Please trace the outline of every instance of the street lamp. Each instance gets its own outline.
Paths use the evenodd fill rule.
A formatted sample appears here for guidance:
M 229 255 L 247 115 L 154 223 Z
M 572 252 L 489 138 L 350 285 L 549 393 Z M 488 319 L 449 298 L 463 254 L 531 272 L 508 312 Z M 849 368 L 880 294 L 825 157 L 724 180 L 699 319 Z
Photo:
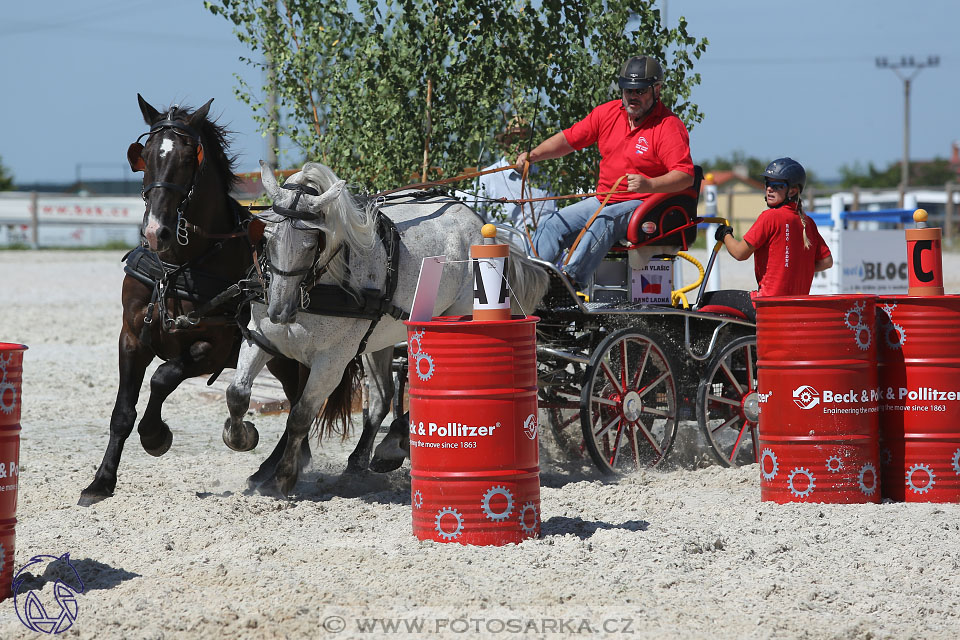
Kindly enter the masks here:
M 884 57 L 875 58 L 877 68 L 892 70 L 904 82 L 904 114 L 903 155 L 901 163 L 900 206 L 904 205 L 904 197 L 909 181 L 909 123 L 910 89 L 912 79 L 923 69 L 929 67 L 935 67 L 939 65 L 939 55 L 929 55 L 925 60 L 918 60 L 911 56 L 903 56 L 897 61 L 891 61 Z M 900 70 L 911 69 L 914 71 L 908 73 Z

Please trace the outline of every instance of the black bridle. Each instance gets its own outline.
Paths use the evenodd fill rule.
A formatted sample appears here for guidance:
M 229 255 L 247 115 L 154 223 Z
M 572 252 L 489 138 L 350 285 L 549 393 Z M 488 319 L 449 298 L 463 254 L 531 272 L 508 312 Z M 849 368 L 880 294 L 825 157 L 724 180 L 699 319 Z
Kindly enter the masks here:
M 308 267 L 295 270 L 284 270 L 273 264 L 264 246 L 263 270 L 268 276 L 272 274 L 289 277 L 301 276 L 300 288 L 301 306 L 305 308 L 310 305 L 309 291 L 324 273 L 332 261 L 344 246 L 341 244 L 328 258 L 322 267 L 319 262 L 320 249 Z M 273 211 L 290 221 L 296 220 L 315 221 L 322 217 L 321 213 L 300 210 L 296 209 L 303 194 L 314 196 L 320 195 L 316 189 L 302 184 L 292 183 L 281 185 L 281 188 L 296 191 L 291 208 L 282 207 L 275 204 L 271 207 Z M 262 282 L 265 294 L 267 289 L 266 282 Z
M 173 119 L 174 107 L 170 108 L 166 118 L 153 124 L 150 130 L 142 134 L 137 138 L 136 143 L 140 143 L 141 138 L 147 137 L 147 142 L 156 133 L 167 130 L 171 130 L 179 136 L 188 138 L 196 144 L 198 162 L 194 169 L 192 180 L 188 188 L 175 183 L 160 181 L 156 181 L 143 186 L 141 193 L 142 198 L 146 203 L 148 192 L 154 188 L 166 188 L 180 193 L 182 197 L 177 207 L 177 219 L 176 234 L 178 243 L 183 247 L 189 244 L 189 233 L 191 229 L 195 231 L 199 228 L 187 221 L 185 217 L 185 211 L 188 206 L 196 186 L 203 159 L 203 147 L 200 133 L 182 121 Z

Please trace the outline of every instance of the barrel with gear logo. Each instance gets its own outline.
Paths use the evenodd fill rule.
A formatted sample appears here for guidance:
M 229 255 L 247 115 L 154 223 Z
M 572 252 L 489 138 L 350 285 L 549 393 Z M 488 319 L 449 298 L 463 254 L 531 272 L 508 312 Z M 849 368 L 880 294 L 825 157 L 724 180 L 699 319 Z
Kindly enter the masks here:
M 411 498 L 414 535 L 419 539 L 477 545 L 502 545 L 540 536 L 540 499 L 537 410 L 536 316 L 513 316 L 510 320 L 478 321 L 469 316 L 436 317 L 427 322 L 406 322 L 408 333 L 411 483 Z
M 875 321 L 875 295 L 846 295 L 777 297 L 757 298 L 758 393 L 761 397 L 758 442 L 753 443 L 760 456 L 761 500 L 774 502 L 877 503 L 881 500 L 879 454 L 879 399 Z
M 900 296 L 879 296 L 876 319 L 880 391 L 880 456 L 883 497 L 905 502 L 960 502 L 960 296 Z
M 14 565 L 14 549 L 19 470 L 19 444 L 21 408 L 22 366 L 23 352 L 28 348 L 22 344 L 0 343 L 0 601 L 10 596 Z

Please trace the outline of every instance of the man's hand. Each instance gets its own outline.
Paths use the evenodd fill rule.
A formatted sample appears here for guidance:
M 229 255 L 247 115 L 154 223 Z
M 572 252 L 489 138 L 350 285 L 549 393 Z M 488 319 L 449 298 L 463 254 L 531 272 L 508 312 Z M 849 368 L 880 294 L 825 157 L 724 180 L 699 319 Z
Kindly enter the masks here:
M 653 192 L 653 187 L 650 179 L 640 174 L 627 174 L 627 190 L 632 192 L 643 193 L 649 193 Z
M 715 235 L 715 239 L 719 242 L 723 242 L 726 235 L 733 235 L 734 231 L 732 227 L 728 225 L 722 225 L 722 224 L 718 226 Z
M 524 165 L 528 162 L 528 152 L 523 152 L 518 155 L 515 163 L 517 171 L 522 173 L 524 169 Z

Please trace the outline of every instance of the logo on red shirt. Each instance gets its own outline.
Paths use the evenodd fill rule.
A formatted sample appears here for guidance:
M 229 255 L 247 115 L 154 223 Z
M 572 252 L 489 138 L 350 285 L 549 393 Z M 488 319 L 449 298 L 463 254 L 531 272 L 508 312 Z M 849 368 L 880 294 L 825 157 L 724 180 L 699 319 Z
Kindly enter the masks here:
M 638 137 L 636 144 L 636 154 L 642 155 L 649 149 L 649 144 L 645 137 L 642 135 Z

